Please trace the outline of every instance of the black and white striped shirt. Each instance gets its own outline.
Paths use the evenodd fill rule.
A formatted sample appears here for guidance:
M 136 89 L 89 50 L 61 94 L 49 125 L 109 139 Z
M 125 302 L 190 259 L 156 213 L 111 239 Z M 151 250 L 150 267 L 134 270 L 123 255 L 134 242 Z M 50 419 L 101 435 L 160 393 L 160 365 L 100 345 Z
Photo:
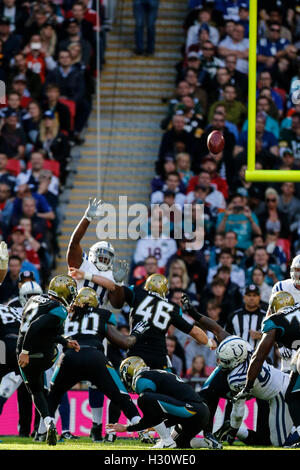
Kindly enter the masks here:
M 258 344 L 260 340 L 259 339 L 255 340 L 251 338 L 250 334 L 250 330 L 262 332 L 261 331 L 262 322 L 267 312 L 260 307 L 252 312 L 248 311 L 243 307 L 233 312 L 228 318 L 225 327 L 226 331 L 232 334 L 239 336 L 250 343 L 254 350 Z

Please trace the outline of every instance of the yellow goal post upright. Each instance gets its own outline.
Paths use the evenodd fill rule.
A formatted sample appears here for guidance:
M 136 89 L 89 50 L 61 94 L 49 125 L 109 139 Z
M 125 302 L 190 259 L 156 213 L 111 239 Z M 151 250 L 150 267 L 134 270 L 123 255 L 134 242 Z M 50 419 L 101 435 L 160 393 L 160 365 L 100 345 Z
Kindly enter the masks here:
M 256 136 L 256 96 L 257 88 L 256 81 L 257 59 L 257 4 L 257 0 L 249 0 L 249 58 L 248 87 L 248 129 L 247 152 L 247 167 L 245 175 L 246 181 L 253 182 L 300 182 L 300 170 L 255 170 L 256 156 L 255 146 Z

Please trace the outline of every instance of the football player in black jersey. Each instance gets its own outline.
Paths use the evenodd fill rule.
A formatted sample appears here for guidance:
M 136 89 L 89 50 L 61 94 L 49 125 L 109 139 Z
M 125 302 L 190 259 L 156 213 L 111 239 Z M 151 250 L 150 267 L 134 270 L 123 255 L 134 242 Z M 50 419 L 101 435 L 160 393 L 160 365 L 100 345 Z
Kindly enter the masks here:
M 148 277 L 144 287 L 136 286 L 118 286 L 117 292 L 113 290 L 110 299 L 113 307 L 120 308 L 126 303 L 131 307 L 129 318 L 131 329 L 141 320 L 149 322 L 150 327 L 146 333 L 142 335 L 136 343 L 131 349 L 130 353 L 142 358 L 150 368 L 165 369 L 169 367 L 165 337 L 170 324 L 194 338 L 198 342 L 212 349 L 216 349 L 216 344 L 214 340 L 208 338 L 205 332 L 193 324 L 187 322 L 182 316 L 182 311 L 180 307 L 168 301 L 166 297 L 168 290 L 168 282 L 165 276 L 158 274 L 154 274 Z M 93 276 L 94 282 L 97 282 L 97 276 Z
M 161 370 L 151 370 L 141 358 L 134 356 L 124 359 L 120 366 L 120 373 L 122 380 L 128 389 L 139 395 L 137 404 L 143 413 L 143 417 L 137 424 L 126 426 L 119 423 L 111 424 L 107 424 L 107 431 L 112 430 L 118 432 L 128 432 L 144 430 L 154 427 L 161 438 L 153 448 L 189 448 L 191 439 L 207 426 L 209 418 L 209 411 L 207 406 L 201 399 L 191 386 L 187 384 L 175 374 Z M 167 420 L 168 426 L 180 425 L 179 430 L 171 437 L 163 422 Z
M 298 435 L 298 442 L 292 445 L 293 448 L 300 448 L 300 304 L 296 304 L 292 295 L 288 292 L 278 291 L 271 297 L 268 315 L 263 322 L 262 327 L 263 336 L 258 346 L 253 355 L 248 368 L 245 387 L 234 397 L 234 401 L 251 396 L 251 390 L 264 362 L 274 345 L 279 342 L 282 345 L 297 352 L 291 362 L 292 371 L 290 377 L 290 383 L 285 395 L 285 401 L 287 402 L 292 420 L 294 424 L 295 431 Z
M 31 297 L 26 304 L 23 312 L 17 345 L 18 362 L 22 377 L 32 397 L 34 404 L 45 423 L 47 430 L 47 435 L 46 440 L 49 445 L 56 445 L 57 438 L 55 425 L 53 419 L 50 415 L 46 395 L 44 389 L 44 372 L 51 367 L 57 358 L 58 352 L 56 345 L 59 343 L 65 347 L 78 351 L 80 347 L 76 340 L 68 340 L 61 336 L 63 330 L 63 326 L 68 314 L 67 308 L 72 302 L 77 294 L 76 283 L 70 276 L 64 275 L 60 275 L 53 278 L 50 282 L 48 291 L 48 295 L 42 295 Z
M 83 287 L 79 291 L 71 307 L 71 318 L 67 319 L 65 326 L 65 337 L 77 340 L 80 346 L 79 354 L 67 349 L 60 358 L 52 376 L 49 397 L 51 415 L 54 416 L 57 407 L 62 395 L 80 381 L 89 381 L 105 394 L 110 400 L 119 405 L 126 416 L 131 422 L 137 422 L 140 418 L 139 412 L 133 403 L 117 372 L 104 354 L 103 341 L 105 337 L 118 346 L 127 349 L 133 346 L 139 337 L 148 327 L 145 322 L 140 322 L 132 331 L 130 336 L 123 335 L 110 323 L 111 311 L 98 307 L 99 303 L 96 292 L 88 287 Z

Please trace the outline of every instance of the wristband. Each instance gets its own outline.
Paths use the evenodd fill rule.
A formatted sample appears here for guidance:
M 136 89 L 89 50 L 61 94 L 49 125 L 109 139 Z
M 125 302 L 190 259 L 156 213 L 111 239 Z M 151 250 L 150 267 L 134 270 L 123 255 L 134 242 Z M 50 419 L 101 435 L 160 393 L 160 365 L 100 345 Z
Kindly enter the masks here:
M 22 348 L 21 354 L 29 354 L 29 351 L 23 350 Z
M 89 272 L 85 272 L 84 275 L 84 279 L 90 281 L 92 281 L 93 274 Z
M 213 345 L 213 341 L 210 337 L 205 345 L 206 347 L 211 348 Z

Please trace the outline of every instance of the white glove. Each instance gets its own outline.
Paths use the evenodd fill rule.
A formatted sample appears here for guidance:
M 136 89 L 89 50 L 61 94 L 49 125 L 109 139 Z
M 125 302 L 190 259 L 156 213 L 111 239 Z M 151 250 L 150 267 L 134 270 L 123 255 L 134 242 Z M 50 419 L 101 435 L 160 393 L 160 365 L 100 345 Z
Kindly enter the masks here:
M 126 277 L 128 273 L 129 269 L 129 266 L 126 260 L 115 260 L 114 264 L 113 265 L 113 277 L 115 282 L 118 283 L 122 283 Z
M 8 264 L 9 256 L 8 252 L 7 245 L 3 240 L 0 244 L 0 270 L 7 270 L 8 268 Z
M 290 349 L 284 346 L 283 346 L 279 348 L 279 351 L 281 358 L 285 359 L 289 359 L 292 358 L 293 351 Z
M 96 198 L 89 198 L 89 204 L 87 209 L 86 210 L 84 215 L 85 217 L 89 222 L 100 219 L 101 215 L 101 209 L 100 209 L 102 201 L 100 199 L 98 202 Z

